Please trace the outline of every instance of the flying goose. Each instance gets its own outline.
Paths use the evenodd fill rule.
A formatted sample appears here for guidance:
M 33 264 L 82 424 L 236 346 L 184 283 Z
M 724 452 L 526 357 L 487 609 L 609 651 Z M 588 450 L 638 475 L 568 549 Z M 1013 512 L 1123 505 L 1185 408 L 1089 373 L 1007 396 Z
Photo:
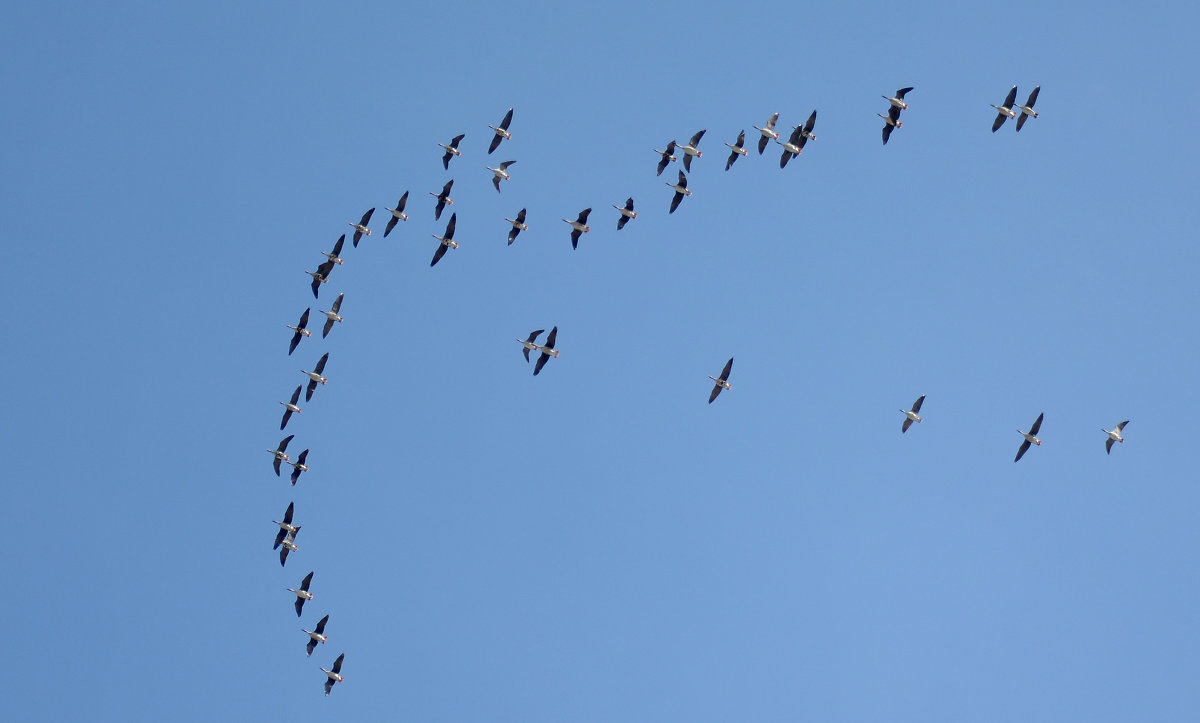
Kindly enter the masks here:
M 328 259 L 318 267 L 316 272 L 304 271 L 312 277 L 311 287 L 314 298 L 319 298 L 319 289 L 321 285 L 328 282 L 330 273 L 335 265 L 335 261 Z
M 327 261 L 333 262 L 338 265 L 344 265 L 344 260 L 339 257 L 345 240 L 345 234 L 342 234 L 336 242 L 332 252 L 321 252 L 327 257 Z
M 328 638 L 324 633 L 325 627 L 329 619 L 328 613 L 320 620 L 312 631 L 305 629 L 301 629 L 310 636 L 306 647 L 308 656 L 310 656 L 318 643 L 326 643 Z
M 290 475 L 291 486 L 295 486 L 301 473 L 310 470 L 306 464 L 306 460 L 309 450 L 305 448 L 299 455 L 296 461 L 287 461 L 294 468 Z
M 359 223 L 347 223 L 356 230 L 352 239 L 354 247 L 357 247 L 360 240 L 363 235 L 371 235 L 371 231 L 367 226 L 375 209 L 372 208 L 364 213 Z
M 715 385 L 710 395 L 708 402 L 711 404 L 717 397 L 723 389 L 731 389 L 731 385 L 728 381 L 732 366 L 733 360 L 733 356 L 727 362 L 722 371 L 719 377 L 707 377 L 714 381 Z
M 538 375 L 550 357 L 558 358 L 560 352 L 554 348 L 556 342 L 557 328 L 556 326 L 552 328 L 546 340 L 546 344 L 539 347 L 541 351 L 541 355 L 536 362 L 533 374 L 534 376 Z
M 298 618 L 302 615 L 302 609 L 305 601 L 315 598 L 314 595 L 308 590 L 314 574 L 311 570 L 303 579 L 299 589 L 288 588 L 287 590 L 294 593 L 297 598 L 295 606 Z
M 524 230 L 528 230 L 528 225 L 524 223 L 526 216 L 526 209 L 522 208 L 518 213 L 515 219 L 504 218 L 513 226 L 509 232 L 508 237 L 508 245 L 512 245 L 519 233 Z
M 453 204 L 453 199 L 448 195 L 455 181 L 451 178 L 444 186 L 440 193 L 429 192 L 430 195 L 434 195 L 437 199 L 437 203 L 435 207 L 435 220 L 440 220 L 440 215 L 446 205 Z
M 906 417 L 902 425 L 902 433 L 906 432 L 911 425 L 915 422 L 921 423 L 924 420 L 918 415 L 926 395 L 921 395 L 913 404 L 911 410 L 900 410 Z
M 1025 104 L 1015 108 L 1021 112 L 1021 115 L 1017 118 L 1016 131 L 1020 131 L 1028 117 L 1038 117 L 1038 112 L 1032 109 L 1040 91 L 1040 84 L 1031 92 Z
M 679 171 L 679 177 L 678 182 L 674 184 L 669 183 L 665 184 L 676 190 L 671 203 L 669 213 L 674 213 L 685 195 L 690 196 L 693 192 L 687 188 L 687 178 L 683 171 Z
M 287 534 L 299 528 L 292 524 L 294 509 L 294 502 L 289 504 L 282 521 L 272 521 L 280 527 L 275 540 L 273 549 L 278 549 Z
M 287 446 L 295 435 L 289 435 L 281 441 L 276 449 L 266 450 L 274 455 L 273 466 L 277 476 L 281 475 L 280 465 L 282 461 L 289 461 L 290 457 L 286 452 Z
M 452 240 L 454 235 L 456 223 L 456 212 L 449 221 L 443 236 L 439 236 L 435 234 L 430 234 L 435 238 L 439 240 L 439 245 L 432 259 L 430 266 L 433 267 L 445 254 L 448 248 L 452 247 L 457 249 L 459 244 Z
M 529 355 L 530 351 L 537 351 L 542 348 L 536 342 L 537 337 L 545 330 L 540 329 L 531 332 L 528 338 L 524 340 L 518 338 L 517 341 L 523 344 L 523 353 L 527 364 L 530 360 Z
M 298 550 L 295 539 L 302 526 L 297 525 L 292 528 L 281 541 L 281 548 L 279 552 L 281 567 L 285 566 L 287 558 L 290 552 Z
M 778 140 L 780 134 L 774 130 L 775 125 L 779 117 L 779 113 L 774 113 L 768 120 L 764 128 L 754 126 L 755 130 L 760 131 L 761 136 L 758 142 L 758 150 L 761 156 L 770 140 Z
M 637 213 L 633 210 L 634 206 L 634 200 L 630 196 L 623 207 L 613 205 L 614 208 L 618 210 L 621 215 L 617 222 L 617 230 L 622 230 L 628 221 L 637 217 Z
M 331 690 L 335 683 L 343 682 L 344 678 L 340 673 L 341 666 L 344 658 L 344 653 L 342 653 L 336 659 L 331 670 L 320 669 L 327 674 L 327 679 L 324 684 L 325 696 L 329 696 Z
M 486 167 L 489 170 L 493 172 L 494 176 L 492 180 L 494 186 L 498 193 L 500 192 L 500 184 L 501 180 L 510 180 L 510 175 L 506 169 L 517 161 L 511 160 L 500 163 L 498 168 Z
M 577 249 L 577 246 L 581 233 L 586 233 L 590 231 L 590 227 L 586 224 L 588 216 L 592 209 L 589 207 L 580 212 L 577 220 L 561 219 L 572 227 L 571 240 L 573 249 Z
M 780 167 L 784 168 L 791 158 L 800 154 L 808 140 L 817 137 L 811 133 L 816 119 L 816 111 L 814 110 L 804 125 L 796 126 L 789 139 L 786 143 L 779 143 L 784 150 L 780 161 Z
M 297 404 L 303 387 L 299 384 L 291 397 L 290 401 L 286 402 L 280 401 L 279 403 L 285 406 L 285 411 L 283 415 L 280 430 L 282 431 L 286 426 L 290 418 L 293 413 L 299 413 L 303 410 Z
M 342 322 L 344 318 L 339 315 L 340 307 L 343 301 L 344 293 L 340 293 L 329 311 L 323 311 L 319 310 L 319 312 L 325 314 L 327 318 L 323 328 L 322 338 L 326 338 L 335 323 Z
M 1017 430 L 1024 438 L 1024 439 L 1013 462 L 1018 462 L 1030 447 L 1031 443 L 1040 446 L 1043 442 L 1035 435 L 1038 433 L 1044 417 L 1044 413 L 1040 413 L 1028 432 Z
M 495 134 L 490 144 L 488 152 L 489 156 L 498 147 L 502 140 L 511 139 L 513 134 L 507 130 L 511 122 L 513 114 L 513 110 L 511 107 L 507 112 L 499 126 L 488 126 L 493 130 Z
M 403 212 L 410 192 L 406 190 L 399 199 L 396 208 L 391 208 L 385 207 L 385 210 L 390 211 L 391 217 L 385 227 L 384 236 L 386 238 L 394 228 L 400 220 L 408 221 L 408 215 Z
M 466 134 L 459 134 L 452 139 L 448 145 L 439 143 L 438 145 L 444 149 L 445 153 L 442 159 L 443 161 L 444 169 L 448 170 L 448 165 L 451 159 L 456 156 L 460 156 L 461 152 L 458 148 L 459 143 L 463 140 Z
M 1017 87 L 1015 84 L 1010 90 L 1002 106 L 990 105 L 999 112 L 993 123 L 992 132 L 995 133 L 1003 124 L 1008 118 L 1017 117 L 1019 111 L 1013 108 L 1017 91 Z
M 904 100 L 906 94 L 914 89 L 912 87 L 908 87 L 899 89 L 893 97 L 881 96 L 890 102 L 891 106 L 899 110 L 903 110 L 908 108 L 908 104 Z
M 311 307 L 310 307 L 301 315 L 298 326 L 284 325 L 295 332 L 290 343 L 289 351 L 290 356 L 300 341 L 301 337 L 306 337 L 311 336 L 311 331 L 306 329 Z
M 1120 423 L 1112 430 L 1101 429 L 1107 434 L 1106 445 L 1106 453 L 1110 454 L 1114 442 L 1123 442 L 1122 430 L 1129 422 L 1129 420 L 1125 420 Z
M 725 169 L 727 172 L 734 163 L 740 156 L 744 156 L 748 154 L 748 150 L 744 147 L 745 139 L 745 133 L 742 129 L 734 144 L 723 143 L 731 148 L 731 153 L 727 161 Z
M 300 370 L 309 377 L 309 381 L 306 390 L 305 402 L 310 401 L 318 383 L 323 385 L 327 383 L 327 378 L 323 376 L 323 371 L 329 357 L 329 353 L 327 352 L 319 359 L 313 371 Z
M 657 171 L 656 175 L 660 175 L 669 163 L 678 160 L 674 154 L 676 147 L 676 141 L 673 140 L 668 143 L 665 150 L 652 149 L 661 156 L 657 166 Z
M 687 145 L 677 144 L 679 149 L 684 152 L 683 163 L 685 171 L 690 172 L 690 163 L 692 157 L 698 157 L 702 156 L 702 151 L 698 150 L 698 144 L 707 130 L 702 129 L 692 136 Z
M 883 114 L 877 114 L 880 118 L 884 119 L 885 123 L 882 133 L 883 144 L 886 145 L 889 139 L 893 129 L 902 127 L 903 123 L 899 121 L 900 109 L 893 106 L 888 108 L 888 113 L 885 117 Z

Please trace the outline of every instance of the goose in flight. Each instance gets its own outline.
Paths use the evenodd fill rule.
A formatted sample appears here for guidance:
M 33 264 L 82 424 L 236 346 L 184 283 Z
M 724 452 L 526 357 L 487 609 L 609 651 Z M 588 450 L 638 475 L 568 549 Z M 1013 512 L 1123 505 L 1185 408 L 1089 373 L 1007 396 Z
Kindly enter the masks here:
M 1010 90 L 1002 106 L 990 105 L 997 110 L 998 114 L 992 125 L 992 132 L 995 133 L 1003 124 L 1008 118 L 1017 117 L 1020 112 L 1014 108 L 1017 87 L 1015 84 Z
M 501 180 L 510 180 L 510 175 L 506 169 L 517 161 L 511 160 L 500 163 L 498 168 L 486 167 L 489 170 L 493 172 L 494 176 L 492 180 L 494 186 L 498 193 L 500 192 L 500 184 Z
M 303 631 L 309 635 L 309 640 L 306 647 L 308 656 L 310 657 L 318 643 L 326 643 L 328 638 L 324 633 L 325 626 L 327 625 L 329 618 L 328 614 L 319 620 L 313 631 L 303 629 Z
M 803 125 L 795 127 L 787 143 L 779 144 L 784 148 L 780 163 L 781 168 L 785 167 L 790 158 L 800 154 L 808 140 L 815 140 L 816 136 L 812 132 L 818 111 L 814 110 Z
M 900 109 L 893 106 L 888 108 L 888 113 L 885 117 L 883 114 L 877 114 L 879 117 L 884 119 L 885 123 L 882 133 L 883 144 L 886 145 L 893 130 L 902 127 L 903 123 L 899 121 Z
M 760 131 L 761 136 L 758 142 L 758 150 L 761 156 L 764 153 L 769 141 L 778 140 L 780 134 L 774 130 L 777 121 L 779 117 L 779 113 L 774 113 L 768 120 L 764 127 L 760 127 L 754 126 L 755 130 Z
M 311 308 L 310 307 L 301 315 L 298 326 L 284 325 L 288 328 L 293 330 L 294 334 L 290 343 L 289 351 L 290 356 L 302 338 L 311 336 L 311 332 L 306 328 Z
M 557 326 L 552 328 L 546 340 L 546 344 L 539 347 L 541 354 L 536 363 L 533 374 L 534 376 L 538 375 L 550 357 L 558 358 L 559 352 L 555 347 L 557 332 Z
M 439 240 L 439 245 L 432 259 L 430 266 L 434 267 L 445 254 L 448 248 L 452 247 L 457 249 L 459 244 L 453 239 L 456 223 L 456 213 L 452 215 L 443 236 L 439 236 L 435 234 L 430 234 L 435 238 Z
M 674 213 L 678 207 L 684 196 L 690 196 L 693 192 L 687 188 L 687 178 L 683 171 L 679 171 L 679 175 L 678 182 L 674 184 L 668 183 L 666 184 L 675 190 L 675 192 L 670 207 L 669 213 Z
M 299 384 L 291 397 L 290 401 L 286 402 L 280 401 L 280 404 L 285 405 L 285 411 L 282 418 L 280 430 L 282 431 L 286 426 L 290 418 L 293 413 L 299 413 L 303 410 L 297 404 L 303 387 Z
M 526 209 L 522 208 L 518 213 L 515 219 L 504 218 L 513 226 L 509 232 L 508 237 L 508 245 L 512 245 L 519 233 L 524 230 L 528 230 L 528 225 L 524 223 L 526 216 Z
M 404 211 L 410 192 L 406 190 L 399 199 L 396 208 L 384 208 L 390 212 L 391 216 L 385 228 L 384 237 L 386 238 L 394 228 L 400 220 L 408 221 L 408 216 Z
M 299 589 L 288 588 L 287 590 L 294 593 L 298 599 L 294 603 L 298 618 L 302 615 L 302 610 L 303 606 L 306 601 L 314 598 L 314 595 L 308 590 L 314 574 L 311 570 L 303 579 Z
M 289 435 L 281 441 L 276 449 L 266 450 L 274 455 L 273 465 L 276 475 L 280 477 L 281 473 L 280 464 L 284 461 L 290 461 L 290 456 L 286 453 L 286 449 L 291 440 L 293 439 L 294 435 Z
M 445 153 L 442 158 L 444 169 L 448 170 L 448 164 L 453 157 L 460 156 L 461 152 L 458 148 L 459 143 L 463 140 L 466 134 L 459 134 L 452 139 L 448 145 L 439 143 L 438 145 L 444 149 Z
M 281 548 L 279 552 L 281 567 L 286 566 L 286 560 L 290 552 L 298 550 L 295 539 L 302 526 L 296 525 L 291 531 L 287 532 L 285 537 L 281 541 Z
M 435 220 L 440 220 L 440 216 L 445 206 L 453 204 L 453 199 L 448 195 L 454 183 L 453 178 L 444 185 L 440 193 L 428 192 L 436 197 L 437 201 L 435 208 Z
M 324 684 L 325 696 L 329 696 L 332 688 L 336 683 L 344 681 L 344 677 L 339 673 L 344 659 L 344 653 L 341 653 L 336 659 L 331 670 L 320 669 L 327 674 L 327 679 Z
M 744 156 L 748 154 L 748 150 L 744 147 L 745 141 L 745 133 L 742 129 L 734 144 L 724 143 L 731 149 L 731 153 L 727 160 L 725 170 L 728 171 L 733 164 L 740 156 Z
M 300 528 L 292 524 L 294 509 L 294 502 L 289 504 L 282 521 L 277 520 L 273 522 L 279 526 L 279 530 L 275 539 L 273 549 L 278 549 L 281 544 L 288 533 Z
M 698 144 L 707 130 L 703 129 L 692 136 L 686 145 L 677 144 L 679 150 L 684 151 L 683 163 L 685 171 L 690 172 L 690 163 L 692 158 L 702 156 L 702 152 L 698 148 Z
M 913 90 L 913 87 L 908 87 L 899 89 L 893 97 L 881 96 L 890 102 L 891 106 L 899 110 L 903 110 L 908 108 L 908 104 L 904 100 L 907 93 Z
M 1017 430 L 1024 438 L 1024 439 L 1013 462 L 1018 462 L 1030 447 L 1031 443 L 1040 446 L 1043 442 L 1036 436 L 1043 421 L 1044 413 L 1040 413 L 1028 432 Z
M 344 260 L 339 257 L 345 240 L 345 234 L 342 234 L 337 241 L 332 251 L 330 252 L 321 252 L 327 257 L 327 261 L 332 262 L 338 265 L 344 265 Z
M 727 390 L 733 387 L 728 381 L 732 366 L 733 360 L 733 356 L 727 362 L 722 371 L 719 377 L 715 377 L 709 376 L 715 383 L 714 387 L 710 395 L 708 402 L 711 404 L 717 397 L 723 389 Z
M 499 126 L 489 126 L 494 132 L 494 136 L 490 144 L 488 152 L 489 155 L 497 149 L 502 140 L 511 139 L 513 134 L 507 130 L 512 120 L 513 110 L 511 107 L 507 112 Z
M 614 205 L 613 207 L 619 211 L 620 217 L 617 222 L 617 230 L 622 230 L 629 220 L 637 218 L 637 214 L 634 210 L 634 200 L 630 196 L 623 207 Z
M 530 351 L 537 351 L 542 348 L 536 342 L 537 337 L 545 330 L 543 329 L 532 331 L 528 338 L 523 340 L 518 338 L 517 341 L 523 345 L 523 353 L 527 364 L 530 360 L 529 355 Z
M 296 461 L 287 461 L 294 468 L 290 475 L 290 481 L 293 487 L 296 484 L 301 473 L 310 469 L 306 464 L 306 460 L 309 450 L 306 449 L 301 452 Z
M 590 228 L 587 224 L 587 219 L 592 209 L 589 207 L 580 212 L 575 222 L 568 219 L 561 219 L 572 227 L 571 237 L 571 241 L 573 249 L 577 249 L 577 245 L 581 234 L 590 232 Z
M 1040 84 L 1030 94 L 1025 104 L 1015 108 L 1021 112 L 1021 115 L 1017 118 L 1016 129 L 1019 133 L 1028 117 L 1032 117 L 1037 118 L 1038 114 L 1033 107 L 1040 91 Z
M 914 422 L 921 423 L 923 419 L 918 415 L 926 395 L 921 395 L 914 403 L 910 410 L 900 410 L 906 417 L 902 425 L 902 433 L 906 432 Z
M 329 279 L 329 276 L 336 262 L 328 259 L 318 267 L 316 272 L 304 271 L 312 277 L 311 287 L 314 298 L 319 298 L 319 289 L 321 285 L 327 283 Z
M 1113 430 L 1102 429 L 1107 436 L 1106 443 L 1106 453 L 1110 454 L 1114 442 L 1119 442 L 1123 443 L 1124 439 L 1122 435 L 1122 430 L 1130 421 L 1126 420 L 1115 426 Z
M 355 231 L 352 240 L 354 247 L 357 247 L 360 240 L 363 235 L 371 235 L 371 231 L 367 226 L 375 209 L 373 207 L 364 213 L 358 224 L 348 223 Z
M 332 305 L 331 310 L 327 311 L 319 311 L 327 316 L 323 329 L 322 338 L 326 338 L 335 323 L 343 322 L 343 317 L 339 316 L 340 307 L 343 301 L 344 293 L 340 293 Z
M 657 175 L 660 175 L 669 163 L 678 160 L 674 154 L 676 147 L 676 141 L 672 140 L 667 145 L 665 150 L 652 149 L 661 156 L 657 166 Z
M 306 389 L 305 402 L 310 401 L 318 383 L 323 385 L 327 383 L 327 378 L 323 376 L 323 371 L 328 360 L 329 354 L 327 351 L 319 360 L 313 371 L 300 370 L 309 377 L 309 381 Z

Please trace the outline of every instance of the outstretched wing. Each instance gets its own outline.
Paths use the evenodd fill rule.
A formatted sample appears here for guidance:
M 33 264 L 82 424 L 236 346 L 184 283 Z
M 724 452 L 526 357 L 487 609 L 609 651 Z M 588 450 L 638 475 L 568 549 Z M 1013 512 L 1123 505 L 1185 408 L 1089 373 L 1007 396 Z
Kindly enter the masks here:
M 503 138 L 499 133 L 493 135 L 488 151 L 488 155 L 489 154 L 493 153 L 499 145 Z
M 702 129 L 692 136 L 689 142 L 690 147 L 696 148 L 698 144 L 706 132 L 706 129 Z
M 393 215 L 389 220 L 385 228 L 384 235 L 385 239 L 387 237 L 397 224 L 399 220 L 399 218 Z
M 728 381 L 732 366 L 733 362 L 732 356 L 727 362 L 722 371 L 719 378 L 724 381 Z
M 761 156 L 764 152 L 769 140 L 767 136 L 763 135 L 759 137 L 758 146 L 758 151 Z
M 536 362 L 535 368 L 533 374 L 534 376 L 538 375 L 550 357 L 550 355 L 543 352 Z
M 508 237 L 508 244 L 510 245 L 514 242 L 516 237 L 520 232 L 522 230 L 514 226 L 510 230 Z
M 335 323 L 334 319 L 327 318 L 324 324 L 322 332 L 322 338 L 326 338 L 328 334 L 332 329 Z M 315 381 L 310 383 L 315 387 Z
M 1006 97 L 1003 107 L 1009 108 L 1011 109 L 1014 105 L 1017 92 L 1017 87 L 1018 86 L 1014 85 L 1009 92 Z
M 305 309 L 307 310 L 301 315 L 298 328 L 302 330 L 306 328 L 310 315 L 311 307 Z
M 577 229 L 573 229 L 570 236 L 573 249 L 577 249 L 577 244 L 582 232 Z
M 913 90 L 913 87 L 907 87 L 898 90 L 895 97 L 899 99 L 903 100 L 907 93 Z
M 1031 444 L 1028 440 L 1024 440 L 1019 449 L 1013 462 L 1019 461 L 1029 448 L 1030 448 Z
M 685 154 L 683 158 L 683 165 L 686 171 L 690 172 L 690 164 L 693 157 L 689 154 Z
M 1032 91 L 1027 100 L 1025 106 L 1032 109 L 1035 103 L 1040 92 L 1040 84 Z
M 333 303 L 331 311 L 336 314 L 339 313 L 342 302 L 344 297 L 344 293 L 339 293 L 339 296 L 336 298 L 334 303 Z
M 448 248 L 449 247 L 444 244 L 440 242 L 431 261 L 430 267 L 435 266 L 438 262 L 445 254 Z
M 329 354 L 327 351 L 319 360 L 314 370 L 316 374 L 322 374 L 328 359 Z
M 545 347 L 551 349 L 555 347 L 557 335 L 557 328 L 555 325 L 547 337 Z
M 882 140 L 884 145 L 886 145 L 889 139 L 893 129 L 893 126 L 885 123 L 882 133 Z
M 811 132 L 815 125 L 815 121 L 817 116 L 817 112 L 815 109 L 810 115 L 804 125 L 804 131 L 806 134 Z
M 730 168 L 737 159 L 739 154 L 735 151 L 731 151 L 731 153 L 727 160 L 727 163 L 725 169 L 727 172 Z
M 273 549 L 278 549 L 284 538 L 287 532 L 281 527 L 278 532 L 275 538 Z
M 342 234 L 337 241 L 332 251 L 332 254 L 339 257 L 343 247 L 346 236 Z
M 409 195 L 409 191 L 406 190 L 400 198 L 396 207 L 396 211 L 402 212 L 404 211 Z
M 306 599 L 297 596 L 294 606 L 298 617 L 302 617 L 302 610 Z
M 443 237 L 447 240 L 452 240 L 455 231 L 456 225 L 456 213 L 452 215 L 447 227 Z
M 722 388 L 719 384 L 715 384 L 708 401 L 711 404 L 720 393 Z
M 365 212 L 360 221 L 359 225 L 364 226 L 364 227 L 368 225 L 375 209 L 376 208 L 372 208 Z
M 906 417 L 902 425 L 902 433 L 906 432 L 910 428 L 914 421 Z
M 921 395 L 914 403 L 911 409 L 913 413 L 919 413 L 926 395 Z
M 287 424 L 290 419 L 292 415 L 292 409 L 285 409 L 282 419 L 280 429 L 281 431 L 285 429 Z
M 792 155 L 790 151 L 784 149 L 781 157 L 780 164 L 780 168 L 784 168 L 789 161 Z
M 1106 440 L 1106 453 L 1111 454 L 1111 449 L 1115 441 L 1109 436 Z
M 580 212 L 579 217 L 578 215 L 577 223 L 586 224 L 588 217 L 593 209 L 589 207 Z
M 1115 431 L 1121 433 L 1123 429 L 1129 422 L 1129 420 L 1123 421 L 1115 427 Z
M 1042 424 L 1044 416 L 1044 413 L 1041 413 L 1034 423 L 1030 429 L 1029 434 L 1036 436 Z
M 502 121 L 499 128 L 507 131 L 508 127 L 512 121 L 513 115 L 513 110 L 511 107 L 507 112 Z M 335 670 L 336 673 L 336 667 Z
M 992 130 L 993 133 L 997 131 L 1003 124 L 1008 117 L 1007 115 L 1000 111 L 993 123 Z
M 318 622 L 314 630 L 318 635 L 323 635 L 325 627 L 329 619 L 329 615 L 327 614 Z
M 680 204 L 685 194 L 677 191 L 674 196 L 670 205 L 669 213 L 674 213 Z
M 1025 123 L 1026 119 L 1030 117 L 1023 113 L 1021 113 L 1017 119 L 1016 126 L 1016 130 L 1019 132 Z
M 493 175 L 492 181 L 497 192 L 500 193 L 500 183 L 501 179 L 499 176 Z

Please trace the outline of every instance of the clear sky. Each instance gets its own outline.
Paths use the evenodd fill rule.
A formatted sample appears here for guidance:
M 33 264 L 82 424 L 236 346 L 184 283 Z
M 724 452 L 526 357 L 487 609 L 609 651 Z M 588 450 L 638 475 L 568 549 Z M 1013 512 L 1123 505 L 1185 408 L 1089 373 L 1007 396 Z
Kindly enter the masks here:
M 0 28 L 3 88 L 0 215 L 9 261 L 2 406 L 5 720 L 99 720 L 730 721 L 1194 721 L 1200 704 L 1200 494 L 1195 471 L 1197 423 L 1196 9 L 1186 4 L 948 3 L 579 4 L 167 3 L 14 3 Z M 311 468 L 294 488 L 269 469 L 284 400 L 326 350 L 328 382 L 288 425 Z M 782 171 L 776 145 L 724 169 L 727 142 L 778 112 L 785 133 L 816 109 L 818 138 Z M 652 149 L 707 128 L 684 201 L 675 215 Z M 369 206 L 374 228 L 314 301 L 305 274 Z M 433 191 L 453 177 L 458 247 L 432 269 Z M 286 354 L 290 323 L 342 293 L 344 324 Z M 1040 83 L 1039 118 L 990 133 L 994 110 L 1014 83 L 1021 101 Z M 535 379 L 514 338 L 557 325 L 560 354 Z M 270 544 L 289 501 L 304 532 L 283 570 Z M 903 128 L 881 145 L 883 95 L 911 84 Z M 330 641 L 306 659 L 302 629 L 328 612 Z M 1013 463 L 1022 430 L 1044 411 L 1043 444 Z M 411 219 L 382 239 L 385 211 L 407 189 Z M 344 651 L 346 681 L 324 699 L 320 669 Z M 514 137 L 488 157 L 489 129 L 512 107 Z M 297 620 L 288 591 L 312 569 L 314 598 Z M 565 222 L 592 206 L 591 229 L 573 252 Z M 733 355 L 732 388 L 709 406 L 710 380 Z M 509 248 L 504 218 L 526 207 L 530 228 Z M 901 411 L 923 393 L 925 421 L 901 435 Z M 463 155 L 443 171 L 438 145 L 461 132 Z M 1127 418 L 1126 441 L 1106 456 L 1102 430 Z M 619 233 L 613 208 L 631 195 L 640 215 Z M 499 195 L 485 165 L 516 159 Z

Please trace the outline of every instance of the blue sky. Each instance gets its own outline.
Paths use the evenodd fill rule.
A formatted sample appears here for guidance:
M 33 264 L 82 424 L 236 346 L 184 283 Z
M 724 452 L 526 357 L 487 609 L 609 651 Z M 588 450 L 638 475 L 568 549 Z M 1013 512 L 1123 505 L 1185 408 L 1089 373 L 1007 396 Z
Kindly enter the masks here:
M 925 3 L 691 5 L 681 12 L 631 3 L 549 9 L 530 3 L 413 7 L 366 3 L 173 6 L 37 4 L 11 8 L 1 32 L 7 93 L 0 212 L 11 260 L 4 425 L 7 679 L 0 716 L 13 720 L 242 720 L 284 713 L 294 720 L 1192 720 L 1200 703 L 1195 448 L 1196 269 L 1193 9 L 1163 4 L 1131 9 L 1012 2 L 985 9 Z M 326 350 L 329 382 L 287 427 L 312 468 L 293 489 L 269 470 L 283 400 Z M 725 143 L 778 111 L 785 132 L 816 108 L 818 139 L 781 172 L 776 147 L 724 169 Z M 651 149 L 707 128 L 684 202 L 674 215 Z M 304 273 L 372 205 L 377 232 L 352 250 L 314 303 Z M 460 245 L 431 270 L 434 190 L 453 177 Z M 344 324 L 287 355 L 288 324 L 342 292 Z M 1040 83 L 1039 119 L 991 134 L 992 108 L 1015 83 L 1021 100 Z M 557 324 L 561 354 L 535 379 L 513 339 Z M 303 532 L 285 570 L 270 547 L 278 517 L 293 500 Z M 912 84 L 903 128 L 880 145 L 882 95 Z M 412 219 L 382 239 L 383 209 L 408 189 Z M 306 659 L 301 629 L 328 612 L 330 641 Z M 286 590 L 312 569 L 315 598 L 298 621 Z M 1013 465 L 1019 434 L 1043 411 L 1042 445 Z M 343 651 L 347 681 L 323 699 L 320 670 Z M 514 138 L 488 157 L 489 128 L 512 106 Z M 591 229 L 573 252 L 563 221 L 592 206 Z M 733 355 L 732 389 L 708 406 L 709 381 Z M 504 218 L 525 206 L 531 228 L 508 248 Z M 925 421 L 902 436 L 900 411 L 923 393 Z M 1126 419 L 1128 441 L 1105 456 L 1102 429 Z M 438 144 L 461 132 L 463 155 L 443 171 Z M 618 233 L 613 205 L 631 195 L 640 216 Z M 516 158 L 500 195 L 483 166 Z

